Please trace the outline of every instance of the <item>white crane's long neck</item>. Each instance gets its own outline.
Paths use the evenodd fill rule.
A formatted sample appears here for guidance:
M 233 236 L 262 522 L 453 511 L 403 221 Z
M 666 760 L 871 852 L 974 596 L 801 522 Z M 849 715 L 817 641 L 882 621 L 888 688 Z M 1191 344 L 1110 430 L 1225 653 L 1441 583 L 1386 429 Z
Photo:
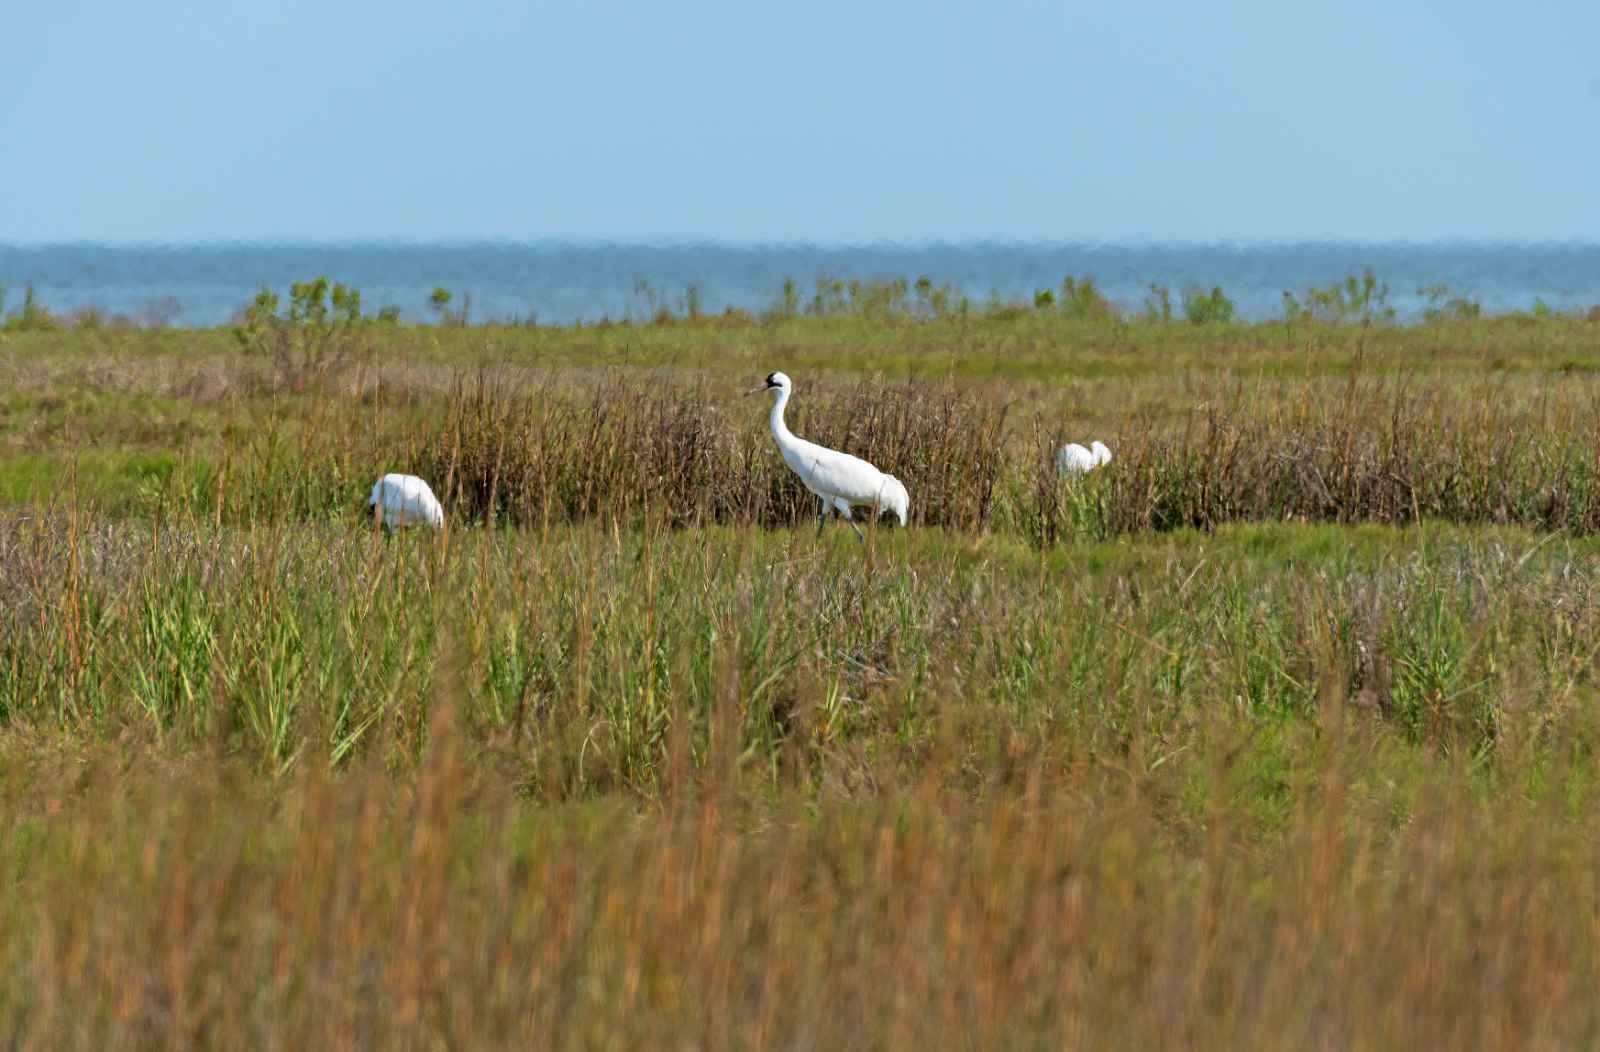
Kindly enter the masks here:
M 770 427 L 776 442 L 782 447 L 795 443 L 795 437 L 790 431 L 785 422 L 785 409 L 791 392 L 786 389 L 780 389 L 773 403 L 770 413 Z

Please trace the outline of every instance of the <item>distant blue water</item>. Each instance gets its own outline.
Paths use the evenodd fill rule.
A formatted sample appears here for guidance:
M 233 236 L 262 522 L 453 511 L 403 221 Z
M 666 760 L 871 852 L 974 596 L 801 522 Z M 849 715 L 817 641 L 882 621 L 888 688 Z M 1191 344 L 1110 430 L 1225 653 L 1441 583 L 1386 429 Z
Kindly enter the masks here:
M 289 283 L 321 275 L 360 288 L 367 311 L 395 305 L 408 320 L 428 319 L 427 298 L 437 285 L 471 297 L 471 319 L 561 322 L 647 317 L 653 304 L 640 282 L 655 290 L 656 301 L 680 310 L 687 286 L 700 286 L 704 311 L 718 312 L 730 305 L 757 311 L 775 302 L 786 276 L 797 280 L 804 301 L 820 274 L 843 278 L 928 277 L 957 287 L 980 303 L 994 291 L 1006 299 L 1030 297 L 1035 289 L 1058 286 L 1064 276 L 1091 275 L 1114 301 L 1136 308 L 1150 283 L 1165 284 L 1177 296 L 1185 287 L 1221 285 L 1247 319 L 1280 317 L 1283 292 L 1323 286 L 1369 267 L 1391 287 L 1390 303 L 1406 318 L 1422 308 L 1421 286 L 1443 282 L 1495 312 L 1530 308 L 1537 297 L 1558 310 L 1600 304 L 1600 244 L 1406 243 L 1037 244 L 983 243 L 836 246 L 808 245 L 641 244 L 548 242 L 527 244 L 222 244 L 116 247 L 87 244 L 24 246 L 0 244 L 0 282 L 7 290 L 6 308 L 14 312 L 28 283 L 47 308 L 64 312 L 88 306 L 137 318 L 160 314 L 179 326 L 223 325 L 264 286 L 286 294 Z

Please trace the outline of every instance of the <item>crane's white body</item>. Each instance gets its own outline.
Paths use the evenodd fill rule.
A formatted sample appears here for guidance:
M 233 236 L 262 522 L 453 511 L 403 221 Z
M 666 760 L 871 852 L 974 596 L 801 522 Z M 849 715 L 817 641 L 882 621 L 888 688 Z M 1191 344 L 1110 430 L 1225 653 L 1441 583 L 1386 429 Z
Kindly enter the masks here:
M 763 389 L 777 392 L 769 415 L 772 433 L 784 461 L 799 477 L 804 485 L 821 500 L 820 529 L 830 509 L 836 511 L 861 535 L 852 517 L 852 507 L 865 507 L 876 513 L 893 512 L 903 527 L 908 524 L 909 496 L 902 482 L 860 458 L 813 443 L 795 436 L 786 425 L 784 413 L 793 385 L 786 375 L 780 372 L 770 374 Z
M 1061 448 L 1056 459 L 1058 469 L 1062 475 L 1080 476 L 1112 460 L 1111 450 L 1102 442 L 1095 439 L 1088 448 L 1076 443 L 1068 443 Z
M 442 507 L 427 482 L 413 475 L 392 473 L 385 475 L 374 484 L 368 504 L 369 510 L 376 508 L 383 524 L 391 528 L 412 525 L 425 525 L 435 528 L 442 528 L 444 519 Z

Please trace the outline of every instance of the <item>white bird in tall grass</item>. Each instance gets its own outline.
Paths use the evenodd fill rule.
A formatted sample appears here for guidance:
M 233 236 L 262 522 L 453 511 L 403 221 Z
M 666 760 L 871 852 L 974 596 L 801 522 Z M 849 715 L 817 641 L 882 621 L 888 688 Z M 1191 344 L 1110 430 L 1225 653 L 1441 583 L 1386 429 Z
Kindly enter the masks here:
M 392 473 L 385 475 L 374 484 L 368 504 L 369 509 L 388 528 L 420 524 L 440 529 L 443 525 L 443 509 L 426 481 L 412 475 Z
M 821 446 L 797 437 L 786 426 L 784 412 L 792 390 L 792 381 L 783 372 L 774 372 L 767 377 L 763 386 L 750 392 L 776 391 L 770 414 L 771 431 L 784 461 L 800 478 L 805 487 L 818 496 L 822 503 L 818 521 L 820 534 L 830 508 L 842 516 L 864 541 L 864 535 L 852 516 L 851 507 L 866 507 L 879 514 L 889 510 L 897 515 L 902 527 L 908 524 L 909 496 L 901 481 L 855 456 Z
M 1112 460 L 1111 450 L 1102 442 L 1095 439 L 1088 448 L 1076 443 L 1068 443 L 1061 448 L 1056 457 L 1057 467 L 1061 474 L 1072 476 L 1080 476 Z

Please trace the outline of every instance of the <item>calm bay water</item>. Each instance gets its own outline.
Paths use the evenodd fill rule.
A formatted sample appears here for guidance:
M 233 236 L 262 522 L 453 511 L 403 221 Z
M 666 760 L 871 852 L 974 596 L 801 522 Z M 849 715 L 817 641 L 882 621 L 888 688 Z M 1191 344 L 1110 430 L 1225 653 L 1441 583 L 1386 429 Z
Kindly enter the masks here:
M 396 305 L 407 319 L 426 320 L 428 295 L 437 285 L 470 296 L 472 320 L 536 319 L 547 323 L 647 317 L 656 302 L 680 310 L 688 285 L 698 284 L 707 313 L 733 306 L 759 311 L 775 302 L 786 276 L 798 281 L 804 300 L 820 274 L 843 278 L 928 277 L 957 287 L 980 303 L 994 293 L 1006 299 L 1030 297 L 1035 289 L 1058 286 L 1064 276 L 1091 275 L 1115 302 L 1137 307 L 1150 283 L 1165 284 L 1176 294 L 1186 287 L 1221 285 L 1247 319 L 1280 317 L 1283 292 L 1328 284 L 1369 267 L 1391 287 L 1391 303 L 1407 318 L 1422 308 L 1421 287 L 1440 283 L 1479 300 L 1489 312 L 1530 308 L 1538 298 L 1558 310 L 1600 304 L 1600 244 L 1414 243 L 1027 244 L 983 243 L 726 245 L 713 243 L 640 244 L 547 242 L 527 244 L 414 244 L 400 243 L 0 246 L 0 282 L 7 290 L 6 308 L 14 311 L 27 284 L 48 308 L 64 312 L 90 306 L 135 317 L 161 315 L 178 325 L 223 325 L 264 286 L 286 294 L 289 283 L 320 275 L 360 288 L 367 310 Z

